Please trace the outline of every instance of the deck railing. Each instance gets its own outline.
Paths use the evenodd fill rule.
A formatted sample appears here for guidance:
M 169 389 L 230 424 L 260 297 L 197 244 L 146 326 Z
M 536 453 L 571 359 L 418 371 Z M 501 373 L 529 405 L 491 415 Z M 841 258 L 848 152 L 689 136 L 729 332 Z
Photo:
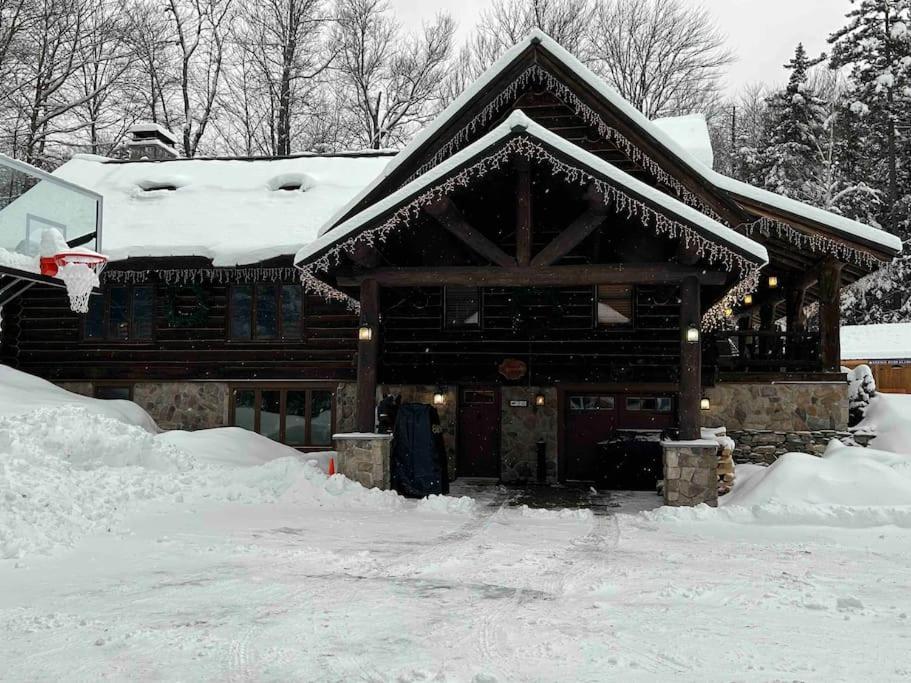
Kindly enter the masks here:
M 780 371 L 793 372 L 816 372 L 821 370 L 820 345 L 818 332 L 802 332 L 794 333 L 775 331 L 739 330 L 715 333 L 709 340 L 709 348 L 705 349 L 707 355 L 722 372 L 776 372 Z

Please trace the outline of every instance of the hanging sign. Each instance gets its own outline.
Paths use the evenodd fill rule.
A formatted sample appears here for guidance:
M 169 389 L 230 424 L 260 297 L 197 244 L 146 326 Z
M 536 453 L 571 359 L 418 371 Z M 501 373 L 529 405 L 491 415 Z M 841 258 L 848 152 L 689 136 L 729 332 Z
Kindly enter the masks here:
M 505 359 L 498 367 L 499 374 L 508 380 L 515 381 L 524 377 L 527 371 L 527 367 L 526 363 L 518 359 Z

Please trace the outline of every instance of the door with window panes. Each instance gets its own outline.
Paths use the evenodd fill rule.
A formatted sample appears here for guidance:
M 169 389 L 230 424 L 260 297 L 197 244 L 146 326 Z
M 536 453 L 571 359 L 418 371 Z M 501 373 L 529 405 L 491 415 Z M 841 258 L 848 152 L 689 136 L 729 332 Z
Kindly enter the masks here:
M 289 386 L 284 387 L 268 385 L 259 387 L 251 386 L 237 386 L 232 389 L 231 420 L 233 425 L 255 432 L 274 440 L 302 450 L 318 450 L 331 448 L 334 425 L 334 392 L 329 388 Z

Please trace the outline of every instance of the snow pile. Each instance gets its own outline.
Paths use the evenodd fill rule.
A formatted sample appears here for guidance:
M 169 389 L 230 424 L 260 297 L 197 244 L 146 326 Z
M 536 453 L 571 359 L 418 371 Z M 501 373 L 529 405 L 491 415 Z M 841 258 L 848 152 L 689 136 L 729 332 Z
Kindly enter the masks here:
M 856 429 L 878 435 L 869 443 L 873 448 L 911 456 L 911 396 L 905 395 L 879 394 L 870 400 L 864 419 Z
M 158 428 L 153 419 L 141 408 L 131 401 L 119 400 L 100 400 L 69 392 L 47 381 L 0 364 L 0 418 L 26 413 L 40 408 L 62 406 L 78 406 L 93 414 L 102 415 L 124 423 L 138 426 L 147 431 L 157 433 Z
M 876 396 L 876 386 L 873 374 L 869 366 L 862 363 L 853 369 L 841 368 L 846 372 L 849 383 L 849 403 L 850 425 L 856 425 L 864 418 L 871 399 Z
M 911 528 L 911 458 L 904 455 L 871 449 L 845 446 L 834 439 L 822 457 L 801 453 L 787 453 L 767 468 L 756 466 L 738 466 L 738 483 L 730 494 L 721 500 L 721 507 L 717 509 L 701 506 L 694 508 L 663 508 L 645 515 L 658 521 L 712 520 L 779 525 L 816 525 L 846 527 L 865 527 L 889 525 Z

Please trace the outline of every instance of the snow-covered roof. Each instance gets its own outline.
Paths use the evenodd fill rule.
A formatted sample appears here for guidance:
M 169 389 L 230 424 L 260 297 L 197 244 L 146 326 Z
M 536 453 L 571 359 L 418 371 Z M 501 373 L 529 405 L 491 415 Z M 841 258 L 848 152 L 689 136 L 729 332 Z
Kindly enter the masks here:
M 843 360 L 894 360 L 911 359 L 911 323 L 895 323 L 849 326 L 843 326 L 840 333 L 841 345 L 841 356 Z
M 536 45 L 568 69 L 593 92 L 600 96 L 694 172 L 723 191 L 759 202 L 794 216 L 823 224 L 850 239 L 859 239 L 895 254 L 901 253 L 901 241 L 889 233 L 785 197 L 761 190 L 719 174 L 694 155 L 671 134 L 660 125 L 650 120 L 635 107 L 555 41 L 542 31 L 535 29 L 525 38 L 507 51 L 406 146 L 390 163 L 386 169 L 344 207 L 335 213 L 319 231 L 320 236 L 332 229 L 339 219 L 365 197 L 387 176 L 400 166 L 457 114 L 482 92 L 526 50 Z
M 178 137 L 171 131 L 158 124 L 149 122 L 142 122 L 132 125 L 128 130 L 129 133 L 156 133 L 170 141 L 173 145 L 177 145 L 179 141 Z
M 53 174 L 100 193 L 104 199 L 103 250 L 113 260 L 147 256 L 200 256 L 213 259 L 213 266 L 247 265 L 281 255 L 289 255 L 315 238 L 318 227 L 378 174 L 389 161 L 389 152 L 334 155 L 307 155 L 276 159 L 183 159 L 168 161 L 123 162 L 82 154 L 63 165 Z M 299 186 L 299 190 L 280 189 Z
M 623 171 L 597 156 L 573 144 L 527 117 L 522 111 L 515 110 L 507 119 L 481 138 L 398 190 L 366 208 L 341 224 L 335 229 L 304 246 L 297 253 L 294 263 L 300 263 L 320 254 L 333 245 L 354 235 L 369 222 L 389 212 L 413 196 L 518 131 L 532 137 L 567 156 L 580 166 L 624 188 L 631 193 L 692 225 L 718 242 L 724 243 L 751 260 L 763 264 L 768 263 L 768 255 L 765 247 Z
M 683 116 L 655 119 L 651 122 L 662 130 L 680 145 L 686 152 L 709 168 L 714 168 L 714 154 L 707 122 L 703 114 L 692 114 Z

